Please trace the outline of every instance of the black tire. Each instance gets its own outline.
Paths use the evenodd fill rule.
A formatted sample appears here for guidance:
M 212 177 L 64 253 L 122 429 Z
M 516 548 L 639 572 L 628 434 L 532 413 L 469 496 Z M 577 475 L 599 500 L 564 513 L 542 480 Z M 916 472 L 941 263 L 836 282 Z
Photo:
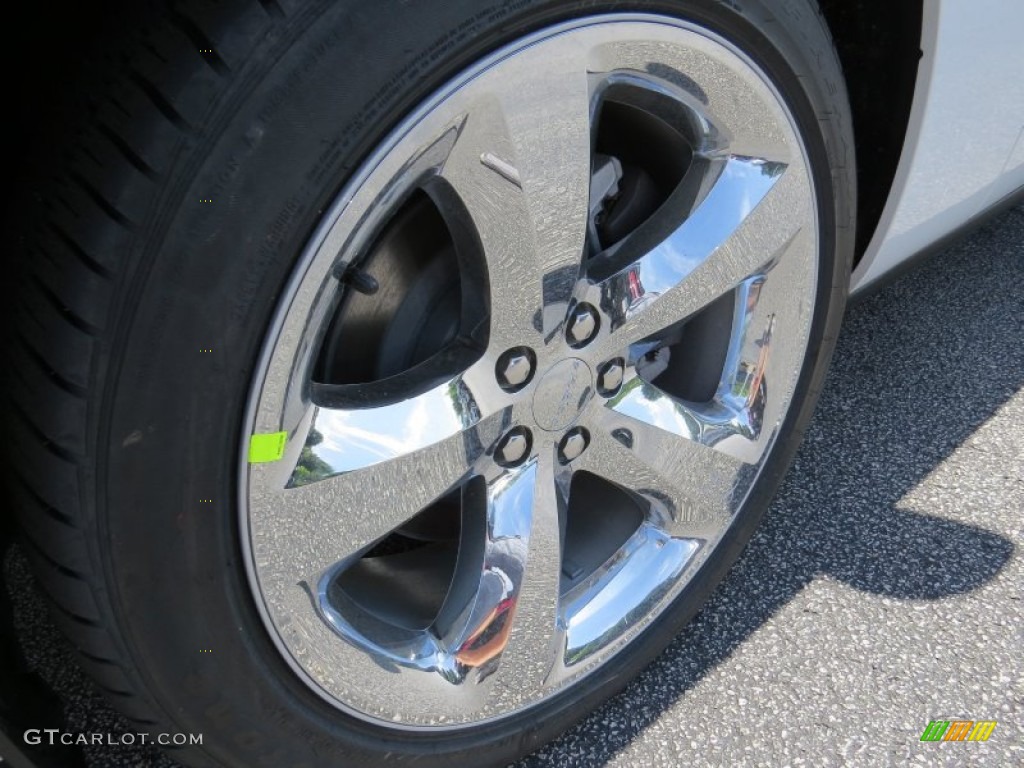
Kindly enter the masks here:
M 840 67 L 824 20 L 811 0 L 670 0 L 645 2 L 456 0 L 440 3 L 227 0 L 183 4 L 122 45 L 125 64 L 103 88 L 59 180 L 46 190 L 36 217 L 43 223 L 22 263 L 10 380 L 14 494 L 35 573 L 55 605 L 55 619 L 81 652 L 82 663 L 124 714 L 150 731 L 203 733 L 203 745 L 174 750 L 174 758 L 194 766 L 375 765 L 395 761 L 431 765 L 506 764 L 536 749 L 626 685 L 692 617 L 746 544 L 801 440 L 822 384 L 843 311 L 853 249 L 855 190 L 851 117 Z M 732 40 L 768 73 L 788 104 L 807 143 L 819 205 L 821 266 L 810 350 L 782 436 L 741 514 L 701 578 L 617 660 L 566 692 L 508 719 L 430 737 L 389 730 L 344 715 L 321 700 L 286 666 L 259 617 L 246 577 L 235 510 L 236 460 L 244 406 L 269 319 L 296 259 L 323 211 L 353 170 L 401 117 L 463 67 L 503 44 L 561 19 L 621 10 L 657 12 L 690 20 Z

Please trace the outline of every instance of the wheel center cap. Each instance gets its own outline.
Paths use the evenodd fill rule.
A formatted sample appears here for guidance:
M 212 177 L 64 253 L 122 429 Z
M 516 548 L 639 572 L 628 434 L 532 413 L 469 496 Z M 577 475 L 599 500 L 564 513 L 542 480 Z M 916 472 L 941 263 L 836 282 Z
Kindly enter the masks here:
M 536 424 L 545 431 L 560 431 L 574 422 L 594 391 L 592 370 L 583 360 L 576 358 L 569 358 L 559 362 L 546 371 L 538 383 L 533 400 L 533 411 Z

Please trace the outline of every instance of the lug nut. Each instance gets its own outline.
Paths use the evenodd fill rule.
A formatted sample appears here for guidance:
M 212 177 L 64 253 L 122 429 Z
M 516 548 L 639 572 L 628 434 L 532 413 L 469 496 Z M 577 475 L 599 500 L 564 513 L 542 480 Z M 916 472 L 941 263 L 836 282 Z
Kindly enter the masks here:
M 571 462 L 580 456 L 589 444 L 589 434 L 585 429 L 578 427 L 566 433 L 560 442 L 558 452 L 560 462 L 564 464 Z
M 567 340 L 572 347 L 580 347 L 590 342 L 595 336 L 599 326 L 599 321 L 597 311 L 592 305 L 585 303 L 580 303 L 573 308 L 568 319 L 567 330 Z
M 533 376 L 536 365 L 536 358 L 534 352 L 526 347 L 516 347 L 506 351 L 499 357 L 495 370 L 498 383 L 505 391 L 512 392 L 519 391 L 529 383 Z
M 611 432 L 612 437 L 628 448 L 632 448 L 634 444 L 634 438 L 633 434 L 629 429 L 623 428 L 617 428 Z
M 498 464 L 505 467 L 513 467 L 523 462 L 529 454 L 532 442 L 530 431 L 523 427 L 515 427 L 503 436 L 499 442 L 494 452 L 494 457 Z
M 599 369 L 597 386 L 600 394 L 606 397 L 610 397 L 616 393 L 622 384 L 624 373 L 624 362 L 620 357 L 606 363 Z

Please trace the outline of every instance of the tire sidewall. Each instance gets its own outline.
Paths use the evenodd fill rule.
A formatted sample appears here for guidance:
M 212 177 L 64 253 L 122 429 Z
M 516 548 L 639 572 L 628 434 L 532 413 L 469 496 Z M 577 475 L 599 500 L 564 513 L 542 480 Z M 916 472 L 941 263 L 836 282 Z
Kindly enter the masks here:
M 95 370 L 104 397 L 94 415 L 96 442 L 104 451 L 91 481 L 97 557 L 108 586 L 106 596 L 141 685 L 168 725 L 156 729 L 204 733 L 204 750 L 181 753 L 189 762 L 246 766 L 370 764 L 403 756 L 427 765 L 507 763 L 555 736 L 633 678 L 693 616 L 746 544 L 795 452 L 817 399 L 842 314 L 852 248 L 853 181 L 843 169 L 852 167 L 848 108 L 830 41 L 807 2 L 539 2 L 483 3 L 466 0 L 428 7 L 425 3 L 335 3 L 295 24 L 291 41 L 267 41 L 267 55 L 250 63 L 190 142 L 137 239 L 135 268 L 119 288 L 117 334 Z M 737 45 L 766 72 L 788 104 L 807 145 L 818 202 L 821 262 L 808 357 L 779 439 L 747 501 L 712 558 L 663 615 L 614 660 L 569 691 L 501 721 L 447 734 L 414 735 L 369 724 L 330 706 L 295 676 L 272 643 L 255 604 L 246 573 L 236 505 L 239 434 L 254 371 L 276 306 L 300 252 L 338 191 L 394 124 L 458 71 L 499 46 L 559 20 L 614 11 L 665 13 L 708 28 Z

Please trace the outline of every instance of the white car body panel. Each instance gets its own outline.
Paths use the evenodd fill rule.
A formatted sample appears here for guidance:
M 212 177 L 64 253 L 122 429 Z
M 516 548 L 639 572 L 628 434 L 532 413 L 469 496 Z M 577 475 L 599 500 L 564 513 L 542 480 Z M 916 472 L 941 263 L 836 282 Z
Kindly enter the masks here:
M 957 229 L 1024 185 L 1024 3 L 1017 0 L 925 0 L 920 64 L 904 148 L 889 197 L 872 240 L 851 278 L 851 291 L 858 292 L 907 259 Z

